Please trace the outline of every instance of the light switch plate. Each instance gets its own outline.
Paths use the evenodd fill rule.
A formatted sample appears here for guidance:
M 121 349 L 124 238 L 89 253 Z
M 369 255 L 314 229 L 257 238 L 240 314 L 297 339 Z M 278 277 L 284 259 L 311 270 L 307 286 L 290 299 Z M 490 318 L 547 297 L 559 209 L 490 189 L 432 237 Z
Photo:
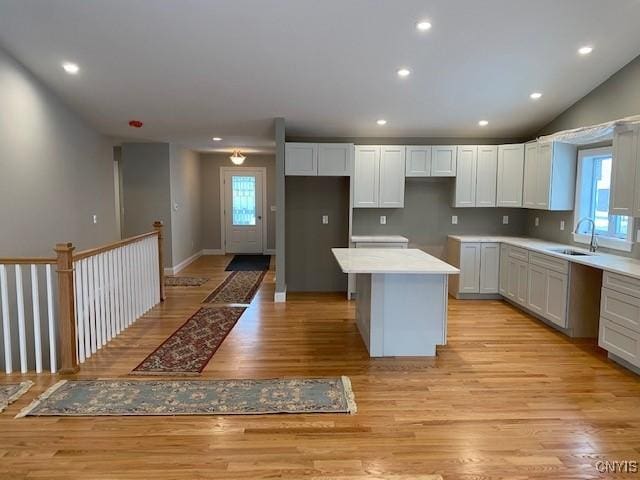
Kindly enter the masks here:
M 636 233 L 636 241 L 639 242 L 640 242 L 640 230 L 637 230 Z
M 535 226 L 538 227 L 539 225 L 539 217 L 535 217 Z
M 322 224 L 326 224 L 325 225 L 329 223 L 329 216 L 327 215 L 323 215 L 322 218 Z
M 453 215 L 451 218 L 451 222 L 453 225 L 457 225 L 458 223 L 458 217 L 457 215 Z
M 505 226 L 506 225 L 509 223 L 509 217 L 508 215 L 504 215 L 502 218 L 502 222 Z
M 382 225 L 386 225 L 386 216 L 382 215 L 381 217 L 380 215 L 380 224 Z
M 271 211 L 274 212 L 277 210 L 275 205 L 271 205 L 270 208 Z
M 562 220 L 560 222 L 560 230 L 563 231 L 564 231 L 565 227 L 565 222 L 566 221 Z
M 95 215 L 92 215 L 92 220 L 93 224 L 97 224 L 98 222 L 97 215 L 93 214 Z

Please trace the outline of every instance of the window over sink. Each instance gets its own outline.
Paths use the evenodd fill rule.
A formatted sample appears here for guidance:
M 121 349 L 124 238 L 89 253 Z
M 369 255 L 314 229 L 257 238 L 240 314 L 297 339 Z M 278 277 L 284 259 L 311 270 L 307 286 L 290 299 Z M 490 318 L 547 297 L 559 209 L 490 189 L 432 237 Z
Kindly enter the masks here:
M 609 208 L 611 177 L 613 158 L 611 147 L 580 150 L 578 156 L 578 170 L 576 190 L 576 203 L 574 213 L 574 231 L 580 219 L 587 217 L 594 220 L 598 244 L 604 247 L 627 251 L 631 250 L 633 238 L 633 221 L 631 217 L 616 215 L 609 215 Z M 582 222 L 579 231 L 574 233 L 574 241 L 589 244 L 591 235 L 591 222 Z

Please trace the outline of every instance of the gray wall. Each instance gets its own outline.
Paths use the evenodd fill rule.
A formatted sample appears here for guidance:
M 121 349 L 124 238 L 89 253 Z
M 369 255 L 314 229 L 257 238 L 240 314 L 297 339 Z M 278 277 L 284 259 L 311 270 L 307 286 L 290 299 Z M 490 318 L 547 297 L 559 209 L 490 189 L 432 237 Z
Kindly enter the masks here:
M 331 252 L 332 247 L 348 247 L 349 215 L 349 179 L 345 177 L 302 177 L 288 176 L 286 180 L 286 276 L 288 292 L 313 291 L 347 291 L 347 276 L 341 272 Z M 329 223 L 325 225 L 321 221 L 323 215 L 329 215 Z
M 202 222 L 202 249 L 221 249 L 220 208 L 220 167 L 235 167 L 229 159 L 229 153 L 200 153 L 201 169 L 201 200 L 202 210 L 201 214 Z M 267 193 L 267 203 L 264 207 L 267 221 L 267 249 L 275 249 L 276 214 L 269 208 L 275 205 L 275 160 L 274 155 L 262 154 L 247 154 L 243 167 L 266 167 L 267 171 L 266 185 Z
M 201 172 L 199 154 L 180 146 L 172 144 L 171 149 L 170 166 L 171 214 L 172 248 L 172 258 L 174 267 L 202 250 L 201 207 Z M 177 204 L 177 210 L 173 207 Z
M 123 211 L 123 237 L 129 237 L 151 231 L 153 227 L 153 221 L 160 220 L 164 222 L 164 266 L 169 267 L 173 266 L 172 247 L 172 224 L 170 182 L 170 145 L 166 143 L 124 143 L 122 147 L 121 160 Z
M 421 249 L 440 258 L 444 258 L 447 234 L 474 234 L 523 235 L 526 230 L 527 213 L 521 209 L 487 208 L 452 208 L 451 203 L 454 187 L 452 179 L 408 178 L 405 185 L 405 207 L 396 209 L 368 209 L 362 208 L 354 209 L 353 222 L 353 235 L 381 234 L 406 236 L 410 241 L 410 246 Z M 451 225 L 451 215 L 458 215 L 458 225 Z M 502 225 L 502 215 L 509 215 L 509 224 Z M 380 215 L 386 215 L 386 225 L 380 225 Z
M 72 241 L 79 250 L 117 240 L 115 208 L 113 158 L 111 141 L 94 130 L 14 59 L 0 48 L 0 99 L 2 122 L 0 129 L 0 223 L 0 256 L 50 256 L 56 242 Z M 93 225 L 92 215 L 97 215 L 98 223 Z

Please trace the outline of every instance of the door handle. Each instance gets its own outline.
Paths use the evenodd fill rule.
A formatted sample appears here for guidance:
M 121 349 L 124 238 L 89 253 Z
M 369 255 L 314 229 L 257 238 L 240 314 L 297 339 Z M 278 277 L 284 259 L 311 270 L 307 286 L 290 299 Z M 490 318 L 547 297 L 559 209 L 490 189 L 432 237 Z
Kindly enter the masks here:
M 262 218 L 262 216 L 260 215 L 257 217 L 260 221 Z

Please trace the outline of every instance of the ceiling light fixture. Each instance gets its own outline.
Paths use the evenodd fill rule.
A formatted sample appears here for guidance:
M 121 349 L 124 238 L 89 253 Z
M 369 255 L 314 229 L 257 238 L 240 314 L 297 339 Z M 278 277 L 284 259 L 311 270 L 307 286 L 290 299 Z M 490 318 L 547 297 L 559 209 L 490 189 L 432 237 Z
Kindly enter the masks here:
M 212 140 L 216 142 L 222 141 L 222 138 L 220 137 L 213 137 Z
M 397 75 L 400 77 L 408 77 L 411 73 L 411 71 L 409 69 L 405 68 L 399 68 L 401 69 L 397 70 Z
M 382 126 L 386 124 L 387 122 L 387 121 L 383 119 L 380 119 L 376 121 L 377 125 Z
M 66 73 L 73 75 L 79 73 L 79 67 L 77 64 L 69 62 L 63 62 L 62 66 Z
M 478 123 L 479 126 L 484 127 L 488 125 L 490 123 L 486 120 L 480 120 Z
M 590 54 L 593 50 L 593 47 L 589 46 L 584 46 L 578 49 L 578 53 L 581 55 L 586 55 Z
M 421 21 L 416 24 L 416 28 L 420 31 L 428 31 L 432 26 L 430 22 L 425 20 L 424 20 L 422 21 Z
M 541 98 L 542 97 L 542 93 L 538 92 L 534 92 L 530 94 L 530 98 L 534 100 L 537 100 Z
M 229 157 L 232 162 L 236 165 L 241 165 L 244 161 L 246 157 L 241 154 L 239 150 L 234 150 L 231 156 Z

